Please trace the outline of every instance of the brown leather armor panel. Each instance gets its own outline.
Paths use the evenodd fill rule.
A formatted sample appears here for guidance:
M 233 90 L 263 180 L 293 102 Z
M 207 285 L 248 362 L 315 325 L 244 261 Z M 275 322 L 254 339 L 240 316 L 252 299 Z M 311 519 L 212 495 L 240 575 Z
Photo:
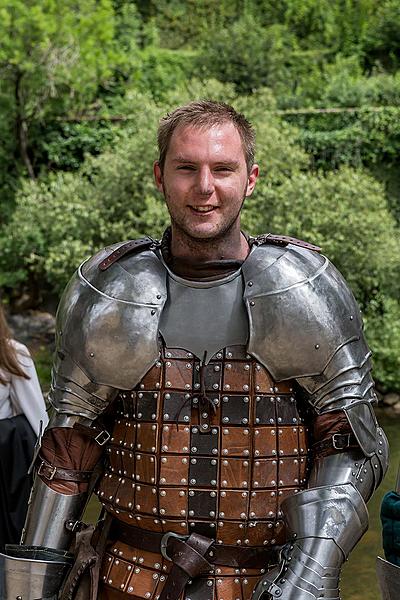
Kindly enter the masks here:
M 136 549 L 121 542 L 115 542 L 109 547 L 102 565 L 100 591 L 98 596 L 99 600 L 122 600 L 123 598 L 156 600 L 164 585 L 172 563 L 158 554 Z M 251 600 L 253 590 L 266 569 L 243 569 L 222 566 L 214 568 L 210 574 L 198 577 L 186 586 L 186 591 L 181 595 L 180 600 Z
M 100 500 L 108 511 L 119 520 L 151 531 L 174 532 L 184 535 L 195 532 L 229 545 L 265 546 L 285 543 L 286 535 L 279 506 L 286 497 L 305 487 L 308 452 L 307 432 L 302 404 L 297 398 L 291 382 L 276 383 L 262 366 L 241 347 L 237 346 L 218 352 L 204 368 L 192 354 L 180 349 L 163 349 L 161 358 L 132 392 L 121 391 L 117 400 L 117 418 L 107 450 L 108 465 L 97 492 Z M 103 577 L 108 587 L 127 591 L 131 587 L 137 591 L 128 593 L 141 598 L 156 598 L 164 569 L 153 564 L 170 565 L 159 555 L 151 558 L 146 573 L 135 579 L 134 555 L 144 553 L 133 548 L 122 550 L 128 553 L 125 580 L 121 578 L 112 547 L 104 567 Z M 239 577 L 241 592 L 234 596 L 238 573 L 231 569 L 229 590 L 213 597 L 249 599 L 254 586 Z M 225 577 L 219 585 L 217 573 L 208 587 L 225 586 Z

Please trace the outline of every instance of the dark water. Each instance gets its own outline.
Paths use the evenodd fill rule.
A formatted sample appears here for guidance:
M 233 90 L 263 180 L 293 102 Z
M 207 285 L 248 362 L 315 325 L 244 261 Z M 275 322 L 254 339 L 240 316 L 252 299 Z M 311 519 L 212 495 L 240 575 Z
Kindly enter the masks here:
M 391 454 L 390 466 L 386 476 L 380 487 L 368 504 L 370 519 L 370 525 L 369 529 L 352 554 L 349 560 L 344 567 L 341 585 L 342 600 L 380 600 L 380 595 L 375 573 L 375 562 L 377 554 L 383 556 L 381 541 L 381 527 L 379 514 L 381 501 L 385 493 L 394 487 L 398 468 L 400 461 L 400 417 L 389 417 L 379 413 L 378 418 L 390 442 Z M 98 502 L 93 499 L 89 505 L 86 517 L 88 521 L 95 521 L 98 513 Z
M 377 555 L 383 556 L 381 541 L 381 527 L 379 514 L 381 501 L 385 493 L 394 487 L 398 468 L 400 461 L 400 417 L 390 418 L 379 413 L 378 418 L 389 440 L 391 453 L 389 469 L 383 482 L 368 504 L 370 519 L 370 528 L 351 555 L 349 560 L 344 567 L 341 587 L 343 600 L 380 600 L 380 595 L 375 573 L 375 559 Z

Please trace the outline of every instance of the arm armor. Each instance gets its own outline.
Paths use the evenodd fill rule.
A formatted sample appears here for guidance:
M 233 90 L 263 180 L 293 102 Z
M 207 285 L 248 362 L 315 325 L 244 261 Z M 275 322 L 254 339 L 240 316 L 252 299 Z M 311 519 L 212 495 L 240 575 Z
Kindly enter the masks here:
M 301 303 L 309 296 L 313 303 L 311 314 L 319 316 L 318 331 L 309 329 L 300 333 L 301 343 L 304 351 L 323 351 L 300 376 L 299 367 L 294 367 L 297 381 L 304 390 L 316 416 L 343 410 L 358 447 L 346 449 L 338 448 L 339 452 L 315 458 L 308 482 L 309 489 L 298 493 L 283 502 L 282 509 L 292 540 L 283 550 L 279 567 L 269 572 L 261 581 L 255 590 L 254 599 L 279 598 L 283 600 L 316 600 L 320 598 L 339 599 L 339 577 L 342 564 L 367 529 L 368 515 L 365 503 L 382 480 L 388 465 L 388 444 L 382 429 L 378 426 L 373 409 L 376 398 L 371 377 L 370 353 L 363 335 L 359 310 L 349 289 L 343 279 L 333 267 L 320 265 L 325 272 L 324 281 L 318 281 L 321 275 L 288 287 L 287 292 L 296 296 L 302 286 L 305 297 L 296 299 Z M 318 308 L 318 288 L 323 296 Z M 292 351 L 288 349 L 291 370 L 296 361 L 290 362 Z M 308 313 L 307 304 L 299 312 Z M 310 281 L 315 281 L 312 292 L 309 287 Z M 300 317 L 300 325 L 307 325 L 306 321 Z M 336 323 L 337 332 L 331 329 Z M 334 435 L 331 446 L 335 448 Z M 315 335 L 313 345 L 310 336 Z
M 54 460 L 42 458 L 46 442 L 62 444 L 62 440 L 75 435 L 77 425 L 89 428 L 97 433 L 88 437 L 94 447 L 93 438 L 101 446 L 107 439 L 108 433 L 98 428 L 99 417 L 106 411 L 120 389 L 132 389 L 158 358 L 158 322 L 166 297 L 166 279 L 165 270 L 153 252 L 147 248 L 132 256 L 126 256 L 105 270 L 98 267 L 111 255 L 109 247 L 84 263 L 73 277 L 65 290 L 58 309 L 56 327 L 56 350 L 49 398 L 53 408 L 53 414 L 42 440 L 42 447 L 36 457 L 37 472 L 31 494 L 21 546 L 13 550 L 13 556 L 4 557 L 7 562 L 7 574 L 3 585 L 11 590 L 12 597 L 22 596 L 23 587 L 21 577 L 16 577 L 15 560 L 25 574 L 33 564 L 26 560 L 28 547 L 34 547 L 35 558 L 49 562 L 49 551 L 57 549 L 66 555 L 74 536 L 74 528 L 81 517 L 88 499 L 87 480 L 94 468 L 94 464 L 87 470 L 74 471 L 70 463 L 65 465 L 54 450 Z M 50 592 L 45 591 L 49 577 L 56 577 L 54 570 L 46 563 L 42 595 L 33 587 L 22 597 L 26 600 L 39 597 L 54 598 Z M 74 447 L 79 446 L 83 434 L 74 438 Z M 60 582 L 65 573 L 65 565 L 59 570 Z M 82 444 L 82 460 L 87 458 Z M 110 250 L 119 250 L 120 243 Z
M 46 431 L 57 428 L 73 428 L 77 424 L 90 426 L 103 414 L 115 397 L 119 389 L 132 389 L 158 357 L 157 333 L 158 318 L 166 298 L 165 271 L 152 251 L 146 250 L 132 256 L 127 256 L 103 271 L 98 267 L 110 253 L 110 249 L 105 249 L 84 263 L 73 277 L 65 290 L 58 309 L 56 328 L 56 350 L 49 398 L 55 412 Z M 64 522 L 78 520 L 86 503 L 86 494 L 63 494 L 56 490 L 50 481 L 57 478 L 57 472 L 53 475 L 49 466 L 40 464 L 39 473 L 34 485 L 23 538 L 24 543 L 59 548 L 68 548 L 73 534 L 65 529 Z M 99 430 L 98 444 L 104 443 L 106 433 Z M 42 527 L 41 522 L 52 522 L 52 528 Z M 45 518 L 37 519 L 44 512 Z

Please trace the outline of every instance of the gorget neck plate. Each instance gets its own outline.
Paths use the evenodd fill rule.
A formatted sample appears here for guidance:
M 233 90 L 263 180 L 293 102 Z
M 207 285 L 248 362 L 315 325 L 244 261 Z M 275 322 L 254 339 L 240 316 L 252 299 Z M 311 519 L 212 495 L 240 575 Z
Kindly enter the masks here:
M 196 356 L 205 364 L 222 348 L 237 345 L 247 345 L 249 330 L 247 313 L 243 298 L 244 283 L 240 270 L 216 281 L 206 282 L 190 281 L 177 276 L 168 270 L 167 287 L 168 293 L 167 300 L 161 315 L 159 329 L 167 347 L 174 347 L 185 348 Z

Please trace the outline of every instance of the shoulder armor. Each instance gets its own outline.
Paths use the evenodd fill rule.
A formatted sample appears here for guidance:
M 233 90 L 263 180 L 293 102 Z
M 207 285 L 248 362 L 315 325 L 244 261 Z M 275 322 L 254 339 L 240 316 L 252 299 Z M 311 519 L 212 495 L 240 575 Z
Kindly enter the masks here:
M 246 285 L 244 297 L 248 310 L 250 325 L 250 337 L 248 350 L 268 369 L 276 380 L 318 375 L 322 372 L 339 347 L 362 336 L 362 326 L 360 312 L 352 293 L 341 275 L 326 257 L 302 247 L 290 244 L 283 248 L 265 245 L 255 247 L 242 267 Z
M 161 312 L 167 297 L 165 269 L 153 251 L 142 247 L 140 252 L 133 255 L 127 254 L 113 263 L 106 270 L 98 268 L 110 255 L 110 248 L 106 248 L 82 264 L 69 283 L 60 302 L 57 318 L 57 346 L 58 354 L 69 356 L 87 376 L 91 382 L 122 389 L 132 389 L 154 363 L 158 356 L 158 324 Z M 120 248 L 124 249 L 124 243 L 111 247 L 112 255 Z

